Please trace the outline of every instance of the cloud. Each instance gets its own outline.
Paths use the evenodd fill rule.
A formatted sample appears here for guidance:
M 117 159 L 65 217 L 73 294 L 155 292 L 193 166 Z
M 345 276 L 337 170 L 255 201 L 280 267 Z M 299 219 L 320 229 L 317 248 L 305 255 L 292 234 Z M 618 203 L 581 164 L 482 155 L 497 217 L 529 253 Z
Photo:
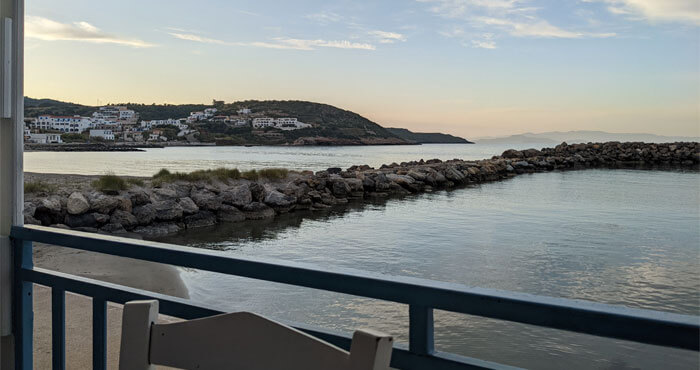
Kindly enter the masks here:
M 696 0 L 584 0 L 587 2 L 602 2 L 608 4 L 607 10 L 612 13 L 618 15 L 627 15 L 647 20 L 653 22 L 676 22 L 700 25 L 700 1 Z
M 566 29 L 552 24 L 548 21 L 538 16 L 538 7 L 526 6 L 529 2 L 525 0 L 415 0 L 419 2 L 432 4 L 429 11 L 443 18 L 453 21 L 439 32 L 443 36 L 462 40 L 465 45 L 474 47 L 492 49 L 497 47 L 494 39 L 506 35 L 514 37 L 543 38 L 565 38 L 569 39 L 614 37 L 616 33 L 608 33 Z M 588 0 L 592 1 L 619 1 L 617 0 Z M 480 36 L 485 34 L 492 35 L 487 38 Z
M 601 33 L 579 32 L 567 30 L 555 26 L 544 20 L 539 20 L 527 22 L 521 22 L 503 18 L 479 17 L 474 20 L 481 24 L 498 27 L 507 32 L 512 36 L 521 37 L 548 38 L 575 38 L 594 37 L 601 38 L 612 37 L 616 35 L 615 33 Z
M 406 37 L 402 34 L 394 32 L 390 32 L 375 30 L 367 33 L 371 36 L 377 39 L 379 43 L 389 44 L 398 41 L 406 41 Z
M 340 22 L 343 18 L 343 17 L 335 13 L 326 11 L 321 12 L 307 15 L 306 18 L 317 22 L 324 25 L 332 23 Z
M 61 40 L 64 41 L 77 41 L 84 42 L 113 44 L 141 48 L 152 47 L 156 45 L 137 39 L 130 39 L 108 34 L 91 24 L 83 21 L 70 23 L 61 23 L 47 18 L 36 16 L 25 16 L 25 37 L 51 41 Z
M 471 40 L 472 46 L 476 48 L 492 49 L 496 49 L 497 48 L 495 42 L 490 40 Z
M 285 50 L 296 50 L 311 51 L 320 48 L 356 49 L 365 50 L 377 50 L 374 45 L 367 43 L 361 43 L 344 40 L 303 39 L 280 37 L 274 38 L 270 41 L 240 42 L 229 42 L 221 40 L 188 33 L 167 32 L 172 36 L 181 40 L 203 43 L 232 46 L 254 47 Z

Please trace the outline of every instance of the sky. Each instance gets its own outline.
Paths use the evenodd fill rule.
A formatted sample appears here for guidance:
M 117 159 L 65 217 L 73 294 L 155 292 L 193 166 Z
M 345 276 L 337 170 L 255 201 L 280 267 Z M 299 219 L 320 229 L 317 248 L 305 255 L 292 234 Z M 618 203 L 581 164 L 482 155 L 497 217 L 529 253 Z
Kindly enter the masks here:
M 469 138 L 549 131 L 592 130 L 700 137 L 700 0 L 365 0 L 287 1 L 163 0 L 26 0 L 25 39 L 25 94 L 32 97 L 57 99 L 91 105 L 126 102 L 153 103 L 209 103 L 214 99 L 228 102 L 251 99 L 304 100 L 326 103 L 358 113 L 386 127 L 405 127 L 418 132 L 441 131 Z

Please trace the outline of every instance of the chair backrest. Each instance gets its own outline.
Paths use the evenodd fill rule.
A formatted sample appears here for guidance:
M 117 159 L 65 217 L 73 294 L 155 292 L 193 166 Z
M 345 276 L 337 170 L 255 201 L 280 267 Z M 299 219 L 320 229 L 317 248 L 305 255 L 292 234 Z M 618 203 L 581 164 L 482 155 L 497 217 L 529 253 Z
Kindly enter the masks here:
M 280 369 L 329 370 L 389 370 L 392 347 L 392 337 L 370 330 L 359 330 L 354 333 L 350 353 L 344 350 L 290 327 L 252 313 L 244 312 L 224 314 L 200 319 L 164 324 L 156 324 L 158 313 L 158 301 L 132 301 L 124 305 L 119 370 L 136 370 L 155 369 L 154 364 L 178 368 L 203 370 L 211 369 L 269 370 Z

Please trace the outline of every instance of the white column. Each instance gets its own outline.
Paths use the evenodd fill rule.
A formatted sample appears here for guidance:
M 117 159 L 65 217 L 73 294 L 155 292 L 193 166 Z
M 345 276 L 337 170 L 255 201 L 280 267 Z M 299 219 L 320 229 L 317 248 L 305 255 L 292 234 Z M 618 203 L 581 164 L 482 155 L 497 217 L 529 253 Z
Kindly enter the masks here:
M 0 355 L 0 363 L 4 370 L 12 365 L 13 342 L 12 337 L 12 254 L 8 236 L 12 225 L 23 225 L 23 219 L 23 117 L 23 42 L 24 0 L 0 0 L 0 61 L 2 65 L 0 69 L 0 118 L 0 145 L 0 333 L 2 340 Z M 9 102 L 9 107 L 4 106 Z

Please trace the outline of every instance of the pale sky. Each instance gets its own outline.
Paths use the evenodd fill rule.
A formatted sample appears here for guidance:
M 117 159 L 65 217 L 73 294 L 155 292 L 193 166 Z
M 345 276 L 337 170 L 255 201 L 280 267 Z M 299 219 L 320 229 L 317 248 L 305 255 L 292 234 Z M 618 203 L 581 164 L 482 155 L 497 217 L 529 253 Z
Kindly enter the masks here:
M 417 131 L 441 131 L 467 137 L 549 131 L 596 130 L 700 137 L 700 1 L 696 0 L 329 0 L 325 1 L 123 0 L 26 0 L 25 87 L 26 96 L 64 100 L 92 105 L 123 102 L 158 103 L 210 103 L 212 99 L 231 101 L 250 99 L 308 100 L 330 104 L 359 113 L 384 126 L 404 127 Z

